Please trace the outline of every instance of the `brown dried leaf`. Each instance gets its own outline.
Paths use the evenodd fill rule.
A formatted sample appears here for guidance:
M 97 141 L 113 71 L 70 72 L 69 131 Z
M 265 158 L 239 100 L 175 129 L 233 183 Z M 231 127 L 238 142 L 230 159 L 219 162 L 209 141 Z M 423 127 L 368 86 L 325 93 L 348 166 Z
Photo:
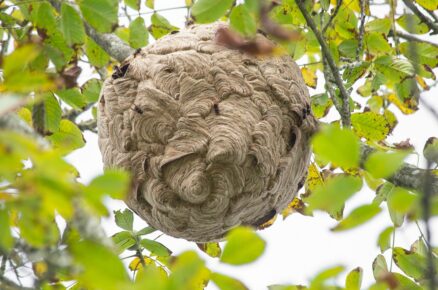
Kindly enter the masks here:
M 222 27 L 217 30 L 215 37 L 215 42 L 220 45 L 224 46 L 231 49 L 235 49 L 248 54 L 257 56 L 262 55 L 268 55 L 274 52 L 275 45 L 270 41 L 261 35 L 257 35 L 255 39 L 248 41 L 236 33 L 225 27 Z

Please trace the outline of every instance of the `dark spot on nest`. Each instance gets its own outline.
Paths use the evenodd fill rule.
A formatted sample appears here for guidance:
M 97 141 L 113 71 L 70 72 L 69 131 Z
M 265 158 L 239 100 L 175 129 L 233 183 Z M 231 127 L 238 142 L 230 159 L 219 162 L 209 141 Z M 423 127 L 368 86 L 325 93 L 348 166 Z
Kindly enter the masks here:
M 290 134 L 288 145 L 288 150 L 290 150 L 295 146 L 297 138 L 297 136 L 294 130 L 292 130 Z
M 120 67 L 116 66 L 114 68 L 114 74 L 113 72 L 112 77 L 113 79 L 117 79 L 123 77 L 124 77 L 129 67 L 129 64 L 126 64 Z
M 141 48 L 138 48 L 134 53 L 134 57 L 135 57 L 141 53 Z
M 303 120 L 307 118 L 307 112 L 306 108 L 303 108 L 302 111 L 302 118 Z
M 272 209 L 269 213 L 264 216 L 256 221 L 256 222 L 252 224 L 254 227 L 258 227 L 264 224 L 272 219 L 277 213 L 275 209 Z
M 219 107 L 218 103 L 214 103 L 213 106 L 214 111 L 216 115 L 219 115 L 220 113 Z
M 138 106 L 134 104 L 131 106 L 131 109 L 135 112 L 139 114 L 143 114 L 143 110 Z

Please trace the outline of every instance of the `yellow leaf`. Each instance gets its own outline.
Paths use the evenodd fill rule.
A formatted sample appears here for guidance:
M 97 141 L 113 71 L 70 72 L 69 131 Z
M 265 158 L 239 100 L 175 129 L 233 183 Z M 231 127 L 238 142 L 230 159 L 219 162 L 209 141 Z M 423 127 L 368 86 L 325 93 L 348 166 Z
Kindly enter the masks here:
M 421 87 L 422 89 L 427 91 L 428 90 L 431 88 L 429 87 L 424 79 L 425 78 L 421 78 L 423 77 L 417 75 L 416 78 L 417 82 Z
M 415 112 L 414 107 L 415 109 L 415 104 L 411 104 L 411 99 L 409 99 L 404 102 L 403 102 L 394 94 L 390 94 L 386 96 L 387 99 L 396 106 L 397 106 L 400 111 L 406 115 L 411 114 Z
M 40 262 L 36 262 L 32 264 L 32 268 L 34 272 L 35 275 L 39 278 L 44 278 L 44 277 L 48 270 L 48 266 L 45 262 L 41 261 Z
M 305 215 L 305 205 L 303 201 L 299 198 L 295 197 L 289 204 L 282 212 L 283 219 L 296 212 L 300 213 L 304 215 Z
M 129 265 L 129 269 L 132 271 L 136 271 L 143 267 L 141 261 L 139 257 L 135 257 L 130 263 Z M 154 262 L 149 258 L 145 256 L 144 255 L 143 259 L 145 263 L 145 265 L 149 265 Z
M 307 68 L 308 67 L 303 67 L 301 70 L 304 80 L 307 86 L 308 86 L 315 89 L 317 85 L 317 78 L 315 72 Z
M 306 191 L 304 195 L 302 196 L 309 196 L 314 189 L 318 186 L 324 184 L 324 179 L 320 173 L 318 168 L 315 163 L 312 162 L 309 167 L 308 169 L 308 173 L 305 185 Z

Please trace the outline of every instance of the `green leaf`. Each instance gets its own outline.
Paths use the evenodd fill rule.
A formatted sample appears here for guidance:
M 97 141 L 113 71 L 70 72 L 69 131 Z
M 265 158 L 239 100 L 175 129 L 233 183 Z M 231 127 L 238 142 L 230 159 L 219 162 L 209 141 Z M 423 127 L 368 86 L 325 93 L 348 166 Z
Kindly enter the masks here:
M 61 120 L 60 124 L 59 131 L 50 136 L 47 137 L 52 143 L 55 147 L 66 153 L 80 148 L 85 145 L 85 141 L 81 131 L 74 123 L 68 120 Z
M 397 24 L 398 24 L 409 33 L 418 34 L 424 34 L 428 32 L 429 28 L 426 24 L 422 22 L 420 18 L 414 14 L 410 14 L 404 13 L 402 16 L 397 19 Z
M 344 40 L 338 47 L 339 53 L 344 56 L 352 59 L 356 57 L 357 47 L 358 49 L 358 41 L 355 39 L 346 39 L 348 40 Z
M 381 208 L 374 204 L 360 206 L 355 209 L 345 218 L 337 225 L 331 231 L 342 231 L 354 228 L 368 221 L 381 212 Z
M 389 32 L 391 28 L 391 20 L 388 18 L 379 18 L 375 19 L 366 23 L 365 26 L 365 31 L 368 32 L 379 32 L 385 34 L 383 35 L 387 35 Z
M 309 288 L 312 289 L 327 289 L 324 285 L 326 281 L 335 277 L 339 275 L 345 270 L 343 266 L 336 266 L 331 268 L 330 268 L 321 272 L 316 275 L 316 277 L 312 280 Z
M 106 65 L 110 60 L 110 58 L 108 54 L 96 43 L 91 38 L 87 37 L 86 46 L 86 54 L 91 64 L 92 65 L 98 67 L 102 67 Z
M 345 168 L 354 168 L 358 166 L 359 162 L 360 152 L 359 141 L 355 134 L 349 130 L 341 129 L 333 125 L 322 126 L 322 130 L 313 137 L 312 142 L 315 154 L 322 160 L 325 162 L 331 162 L 336 165 Z
M 122 231 L 115 234 L 111 237 L 115 245 L 116 245 L 117 251 L 119 254 L 136 244 L 136 241 L 131 232 L 126 231 Z
M 76 109 L 81 109 L 85 107 L 87 103 L 87 102 L 84 96 L 83 96 L 78 88 L 71 88 L 73 89 L 69 89 L 56 92 L 56 93 L 60 99 L 72 107 Z
M 118 257 L 108 249 L 103 246 L 93 242 L 86 240 L 70 245 L 70 249 L 74 259 L 83 269 L 79 276 L 79 281 L 81 281 L 82 286 L 86 286 L 87 288 L 112 290 L 129 289 L 130 282 L 124 266 Z M 105 279 L 96 279 L 96 277 L 105 277 Z
M 301 285 L 271 285 L 267 287 L 269 288 L 267 289 L 272 290 L 305 290 L 310 289 L 306 287 Z
M 361 189 L 362 185 L 362 180 L 357 177 L 345 175 L 339 175 L 330 179 L 323 185 L 316 188 L 310 196 L 304 199 L 308 204 L 309 210 L 317 209 L 325 211 L 334 216 L 343 209 L 345 202 L 352 196 Z
M 174 31 L 178 31 L 178 28 L 170 24 L 170 23 L 166 18 L 162 16 L 157 13 L 154 13 L 151 17 L 151 25 L 149 28 L 149 30 L 152 35 L 155 39 L 158 39 Z
M 370 62 L 364 62 L 359 65 L 353 67 L 349 67 L 344 71 L 343 76 L 344 79 L 347 80 L 348 84 L 347 85 L 351 87 L 353 84 L 367 73 L 370 66 Z
M 312 111 L 315 117 L 319 119 L 326 116 L 328 113 L 333 104 L 327 93 L 322 93 L 324 94 L 319 94 L 311 96 L 311 101 Z
M 400 247 L 394 247 L 392 257 L 396 265 L 407 275 L 413 278 L 417 281 L 421 281 L 427 277 L 427 262 L 426 258 L 414 252 L 406 250 Z
M 5 209 L 0 208 L 0 250 L 7 252 L 12 248 L 14 241 L 12 236 L 9 222 L 9 218 L 8 211 Z
M 198 248 L 202 250 L 204 252 L 211 257 L 216 258 L 221 256 L 222 251 L 220 246 L 219 243 L 215 242 L 210 242 L 206 243 L 197 243 Z
M 160 243 L 156 241 L 148 239 L 142 239 L 140 242 L 141 246 L 142 246 L 153 254 L 158 256 L 161 257 L 166 257 L 171 255 L 172 253 L 169 249 Z
M 141 1 L 139 0 L 124 0 L 125 4 L 129 7 L 135 10 L 139 10 L 141 6 Z
M 370 155 L 365 162 L 365 168 L 373 177 L 378 178 L 385 178 L 389 177 L 397 171 L 402 165 L 404 160 L 409 154 L 409 152 L 403 151 L 391 152 L 387 152 L 377 151 L 370 154 Z
M 98 101 L 100 94 L 100 93 L 102 86 L 102 81 L 98 79 L 92 78 L 94 79 L 89 79 L 81 88 L 82 95 L 85 96 L 86 102 L 89 103 L 94 103 Z
M 30 71 L 29 67 L 41 52 L 40 47 L 33 45 L 25 45 L 18 48 L 4 58 L 3 71 L 4 82 L 0 84 L 0 91 L 9 91 L 21 93 L 27 93 L 33 91 L 45 91 L 53 88 L 53 83 L 48 79 L 46 74 L 42 71 Z
M 369 54 L 374 55 L 388 55 L 392 48 L 391 47 L 387 40 L 382 33 L 378 32 L 370 32 L 365 34 L 364 41 L 365 47 Z
M 84 43 L 85 39 L 85 32 L 82 20 L 80 16 L 77 11 L 73 7 L 69 5 L 62 1 L 61 11 L 60 24 L 60 29 L 65 38 L 66 41 L 69 46 L 76 44 L 80 44 Z
M 116 26 L 118 22 L 118 0 L 80 0 L 79 5 L 80 9 L 86 21 L 99 32 L 111 32 Z
M 56 30 L 56 20 L 53 7 L 47 2 L 41 2 L 43 3 L 38 3 L 34 6 L 31 7 L 33 7 L 31 13 L 31 19 L 38 28 L 45 30 L 45 33 L 50 35 L 51 34 Z
M 188 251 L 179 255 L 174 263 L 171 264 L 171 270 L 172 272 L 169 278 L 169 282 L 165 290 L 182 290 L 203 289 L 208 281 L 209 275 L 210 274 L 209 270 L 205 267 L 204 262 L 194 251 Z
M 151 9 L 154 9 L 154 4 L 155 0 L 146 0 L 145 4 L 146 6 L 147 7 Z M 188 4 L 187 6 L 189 6 Z
M 346 284 L 345 289 L 348 290 L 360 290 L 360 288 L 362 283 L 363 269 L 359 267 L 354 269 L 347 275 L 346 282 Z
M 438 138 L 434 137 L 430 137 L 427 141 L 423 149 L 423 154 L 426 159 L 430 162 L 438 163 Z
M 414 205 L 417 200 L 418 196 L 410 193 L 409 191 L 403 188 L 399 187 L 395 187 L 387 196 L 387 203 L 388 209 L 391 219 L 396 227 L 400 227 L 403 223 L 404 219 L 404 215 L 408 213 L 412 209 Z
M 148 40 L 149 34 L 144 22 L 144 19 L 141 17 L 137 17 L 135 20 L 130 23 L 129 28 L 129 42 L 130 46 L 136 49 L 139 48 L 146 46 L 148 44 Z
M 254 18 L 250 13 L 244 4 L 236 6 L 232 9 L 230 16 L 230 24 L 233 29 L 238 32 L 245 36 L 254 36 L 257 30 L 257 26 L 256 22 Z
M 391 247 L 391 240 L 394 230 L 395 230 L 394 227 L 390 226 L 385 229 L 379 234 L 377 243 L 382 253 L 384 252 Z
M 418 238 L 411 246 L 411 251 L 412 251 L 422 256 L 426 257 L 428 254 L 428 248 L 423 239 L 424 238 Z
M 429 10 L 433 11 L 438 9 L 438 0 L 415 0 L 419 5 L 428 10 Z
M 57 71 L 62 71 L 63 68 L 67 66 L 74 56 L 75 52 L 67 43 L 62 33 L 57 30 L 57 31 L 44 40 L 44 51 L 48 58 L 53 62 L 55 66 Z
M 377 281 L 378 281 L 387 275 L 388 271 L 388 267 L 384 256 L 380 254 L 375 258 L 375 259 L 372 264 L 373 274 L 376 280 Z
M 351 122 L 354 131 L 359 137 L 363 137 L 371 141 L 381 141 L 385 139 L 390 132 L 391 127 L 384 116 L 374 112 L 368 111 L 369 112 L 357 113 L 351 115 Z
M 409 77 L 413 77 L 415 75 L 415 71 L 413 66 L 408 60 L 389 56 L 383 56 L 378 58 L 374 61 L 375 67 L 390 83 L 398 83 L 405 79 Z
M 211 275 L 211 279 L 216 285 L 220 290 L 247 290 L 248 288 L 240 281 L 234 278 L 218 273 L 212 273 Z
M 101 195 L 106 194 L 113 198 L 118 199 L 123 199 L 128 191 L 129 183 L 130 178 L 127 172 L 119 170 L 113 169 L 105 170 L 104 174 L 96 177 L 91 181 L 86 190 L 89 194 L 101 196 Z
M 438 48 L 428 43 L 418 42 L 404 42 L 399 45 L 399 48 L 403 55 L 410 59 L 412 61 L 418 62 L 419 64 L 423 64 L 435 69 L 438 65 Z
M 232 230 L 228 233 L 226 238 L 227 242 L 225 246 L 220 260 L 225 263 L 233 265 L 240 265 L 249 263 L 254 261 L 261 256 L 264 251 L 265 247 L 265 242 L 251 229 L 247 227 L 239 227 Z
M 44 132 L 45 134 L 57 132 L 59 129 L 62 116 L 62 110 L 60 105 L 58 101 L 55 96 L 51 93 L 47 93 L 42 96 L 41 103 L 33 105 L 32 122 L 35 128 L 40 132 Z
M 391 273 L 396 280 L 398 285 L 396 289 L 399 290 L 424 290 L 424 288 L 420 286 L 408 278 L 398 273 Z
M 387 198 L 387 204 L 390 217 L 395 227 L 399 227 L 403 224 L 405 215 L 412 206 L 412 205 L 415 200 L 415 196 L 409 193 L 406 189 L 398 187 L 394 187 L 394 189 L 389 192 Z
M 116 223 L 119 227 L 128 231 L 132 231 L 133 229 L 133 222 L 134 218 L 133 213 L 131 210 L 127 209 L 126 208 L 123 212 L 119 210 L 115 211 L 114 210 L 115 217 L 115 221 Z
M 137 232 L 136 231 L 136 236 L 140 236 L 147 235 L 156 231 L 157 230 L 149 226 L 148 226 L 144 228 Z
M 224 15 L 228 9 L 230 9 L 234 1 L 232 0 L 198 0 L 192 7 L 191 13 L 196 22 L 201 23 L 209 23 L 215 21 Z

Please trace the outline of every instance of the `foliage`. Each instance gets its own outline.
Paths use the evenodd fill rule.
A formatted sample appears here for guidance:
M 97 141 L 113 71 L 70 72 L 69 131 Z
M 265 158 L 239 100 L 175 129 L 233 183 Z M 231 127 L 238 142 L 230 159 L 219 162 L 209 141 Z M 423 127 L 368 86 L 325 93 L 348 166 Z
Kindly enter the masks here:
M 78 171 L 63 158 L 86 144 L 83 131 L 96 131 L 96 108 L 103 80 L 111 73 L 119 58 L 108 45 L 125 45 L 127 51 L 132 51 L 179 29 L 157 11 L 153 0 L 81 0 L 73 1 L 41 0 L 0 0 L 1 65 L 0 100 L 0 119 L 19 116 L 19 129 L 2 128 L 0 132 L 0 288 L 19 289 L 19 276 L 5 274 L 28 268 L 32 273 L 32 286 L 36 289 L 203 289 L 210 281 L 220 289 L 248 289 L 239 279 L 209 270 L 204 260 L 205 255 L 190 250 L 176 256 L 158 240 L 155 229 L 148 227 L 138 230 L 134 228 L 134 215 L 130 210 L 114 211 L 115 223 L 121 230 L 107 238 L 97 220 L 111 213 L 103 202 L 105 198 L 123 199 L 130 186 L 128 173 L 111 169 L 86 184 L 80 181 Z M 300 63 L 304 80 L 310 89 L 325 87 L 311 96 L 312 111 L 323 123 L 330 112 L 334 115 L 312 139 L 314 155 L 303 193 L 283 212 L 283 218 L 295 212 L 311 216 L 314 211 L 323 211 L 339 222 L 331 231 L 344 231 L 359 227 L 383 212 L 388 212 L 393 225 L 383 230 L 376 242 L 382 253 L 391 252 L 391 260 L 401 271 L 389 269 L 384 255 L 376 256 L 372 267 L 376 283 L 362 286 L 362 267 L 347 272 L 343 266 L 336 266 L 317 273 L 308 285 L 270 285 L 270 290 L 301 289 L 385 289 L 424 289 L 431 286 L 438 267 L 437 254 L 426 235 L 405 249 L 394 245 L 395 233 L 404 224 L 423 220 L 428 226 L 428 219 L 438 214 L 438 196 L 428 188 L 436 172 L 423 171 L 426 177 L 406 175 L 404 159 L 415 152 L 407 140 L 394 145 L 388 140 L 397 124 L 394 111 L 411 114 L 417 111 L 421 94 L 436 85 L 438 45 L 428 40 L 430 35 L 438 33 L 438 2 L 434 0 L 390 0 L 384 3 L 389 15 L 380 12 L 381 4 L 366 0 L 338 1 L 330 0 L 237 1 L 185 0 L 192 22 L 205 23 L 221 20 L 228 21 L 243 52 L 253 52 L 263 58 L 265 53 L 288 54 Z M 224 264 L 240 265 L 249 263 L 262 256 L 266 243 L 248 227 L 231 230 L 223 248 L 217 243 L 198 244 L 199 249 Z M 372 203 L 360 205 L 344 217 L 345 203 L 367 184 L 376 194 Z M 254 36 L 258 28 L 279 44 L 274 49 L 262 50 Z M 430 166 L 437 163 L 436 138 L 431 138 L 423 149 Z M 82 70 L 96 73 L 85 82 L 79 81 Z M 345 284 L 337 285 L 332 281 L 342 273 L 346 274 Z M 101 40 L 111 34 L 120 38 L 120 44 Z M 403 183 L 404 178 L 417 181 Z

